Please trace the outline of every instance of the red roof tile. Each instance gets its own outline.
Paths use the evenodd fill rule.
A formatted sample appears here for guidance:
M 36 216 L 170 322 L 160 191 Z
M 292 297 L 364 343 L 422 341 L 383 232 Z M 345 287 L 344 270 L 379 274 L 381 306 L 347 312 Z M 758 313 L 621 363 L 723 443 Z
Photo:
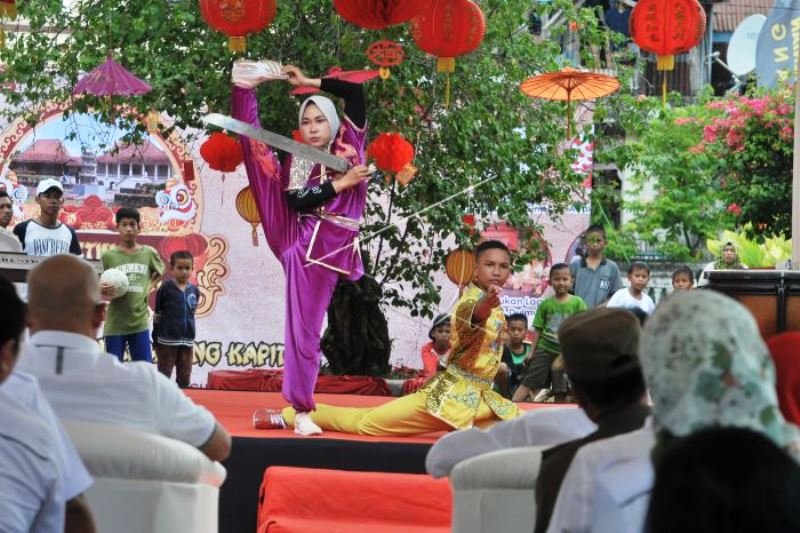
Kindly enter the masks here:
M 110 152 L 102 155 L 97 158 L 97 163 L 150 164 L 169 164 L 170 161 L 166 154 L 158 148 L 150 141 L 146 141 L 143 145 L 126 145 L 120 146 L 118 152 L 114 153 Z
M 61 164 L 70 163 L 76 165 L 80 165 L 81 159 L 72 156 L 60 140 L 43 139 L 36 141 L 20 154 L 14 158 L 14 162 L 35 163 L 50 163 Z
M 751 15 L 759 13 L 766 16 L 776 0 L 726 0 L 726 1 L 715 3 L 713 7 L 714 32 L 733 32 L 738 25 L 746 18 Z

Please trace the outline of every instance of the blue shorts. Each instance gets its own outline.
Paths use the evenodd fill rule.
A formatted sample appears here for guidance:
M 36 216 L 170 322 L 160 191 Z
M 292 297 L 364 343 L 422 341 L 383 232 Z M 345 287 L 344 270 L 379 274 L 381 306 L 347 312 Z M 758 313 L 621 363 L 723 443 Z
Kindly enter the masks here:
M 118 357 L 120 361 L 124 361 L 124 355 L 126 346 L 128 347 L 132 361 L 144 361 L 152 363 L 151 339 L 149 329 L 144 331 L 132 334 L 118 335 L 109 335 L 105 336 L 105 345 L 106 351 Z

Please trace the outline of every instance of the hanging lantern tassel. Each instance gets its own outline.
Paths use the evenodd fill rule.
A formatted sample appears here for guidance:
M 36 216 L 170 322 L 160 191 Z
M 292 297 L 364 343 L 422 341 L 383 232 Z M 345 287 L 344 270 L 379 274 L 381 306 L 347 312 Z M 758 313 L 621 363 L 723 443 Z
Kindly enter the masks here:
M 147 132 L 151 134 L 158 133 L 159 129 L 158 128 L 160 121 L 160 113 L 152 108 L 146 116 L 145 121 Z
M 662 106 L 666 107 L 667 91 L 667 72 L 674 70 L 675 64 L 675 55 L 657 55 L 657 65 L 656 63 L 657 70 L 661 72 L 662 76 Z
M 7 18 L 14 21 L 17 17 L 17 11 L 15 3 L 16 0 L 0 0 L 0 17 Z
M 403 186 L 407 186 L 410 182 L 415 176 L 418 169 L 413 165 L 411 163 L 407 163 L 400 172 L 396 173 L 396 180 L 402 184 Z
M 228 40 L 228 48 L 230 52 L 243 54 L 246 50 L 246 38 L 243 36 L 231 36 Z
M 252 225 L 251 223 L 252 231 L 251 235 L 252 239 L 252 243 L 254 247 L 258 247 L 259 246 L 257 230 L 258 225 L 254 223 Z
M 455 72 L 455 57 L 440 57 L 437 61 L 437 72 L 444 73 L 446 78 L 445 85 L 445 106 L 449 108 L 450 100 L 450 74 Z

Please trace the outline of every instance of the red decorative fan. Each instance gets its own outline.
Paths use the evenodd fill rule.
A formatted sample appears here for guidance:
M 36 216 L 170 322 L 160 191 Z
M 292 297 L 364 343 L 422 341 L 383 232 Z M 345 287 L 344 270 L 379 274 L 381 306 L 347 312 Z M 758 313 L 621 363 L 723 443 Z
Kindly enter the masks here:
M 370 70 L 359 70 L 343 71 L 340 66 L 330 67 L 327 74 L 322 77 L 324 79 L 338 79 L 360 84 L 375 78 L 380 75 L 378 71 Z M 298 87 L 289 92 L 293 95 L 311 94 L 319 92 L 319 89 L 311 87 Z

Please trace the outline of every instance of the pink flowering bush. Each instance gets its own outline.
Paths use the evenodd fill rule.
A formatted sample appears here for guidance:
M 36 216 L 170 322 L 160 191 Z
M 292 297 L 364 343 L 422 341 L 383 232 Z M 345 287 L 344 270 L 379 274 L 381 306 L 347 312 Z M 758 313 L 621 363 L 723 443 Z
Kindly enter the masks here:
M 714 101 L 705 106 L 714 113 L 706 122 L 702 132 L 702 140 L 688 150 L 695 154 L 706 153 L 714 158 L 723 202 L 728 205 L 728 212 L 735 214 L 739 224 L 752 223 L 753 233 L 789 233 L 791 222 L 791 197 L 794 101 L 790 94 L 778 92 L 757 96 L 744 96 Z

